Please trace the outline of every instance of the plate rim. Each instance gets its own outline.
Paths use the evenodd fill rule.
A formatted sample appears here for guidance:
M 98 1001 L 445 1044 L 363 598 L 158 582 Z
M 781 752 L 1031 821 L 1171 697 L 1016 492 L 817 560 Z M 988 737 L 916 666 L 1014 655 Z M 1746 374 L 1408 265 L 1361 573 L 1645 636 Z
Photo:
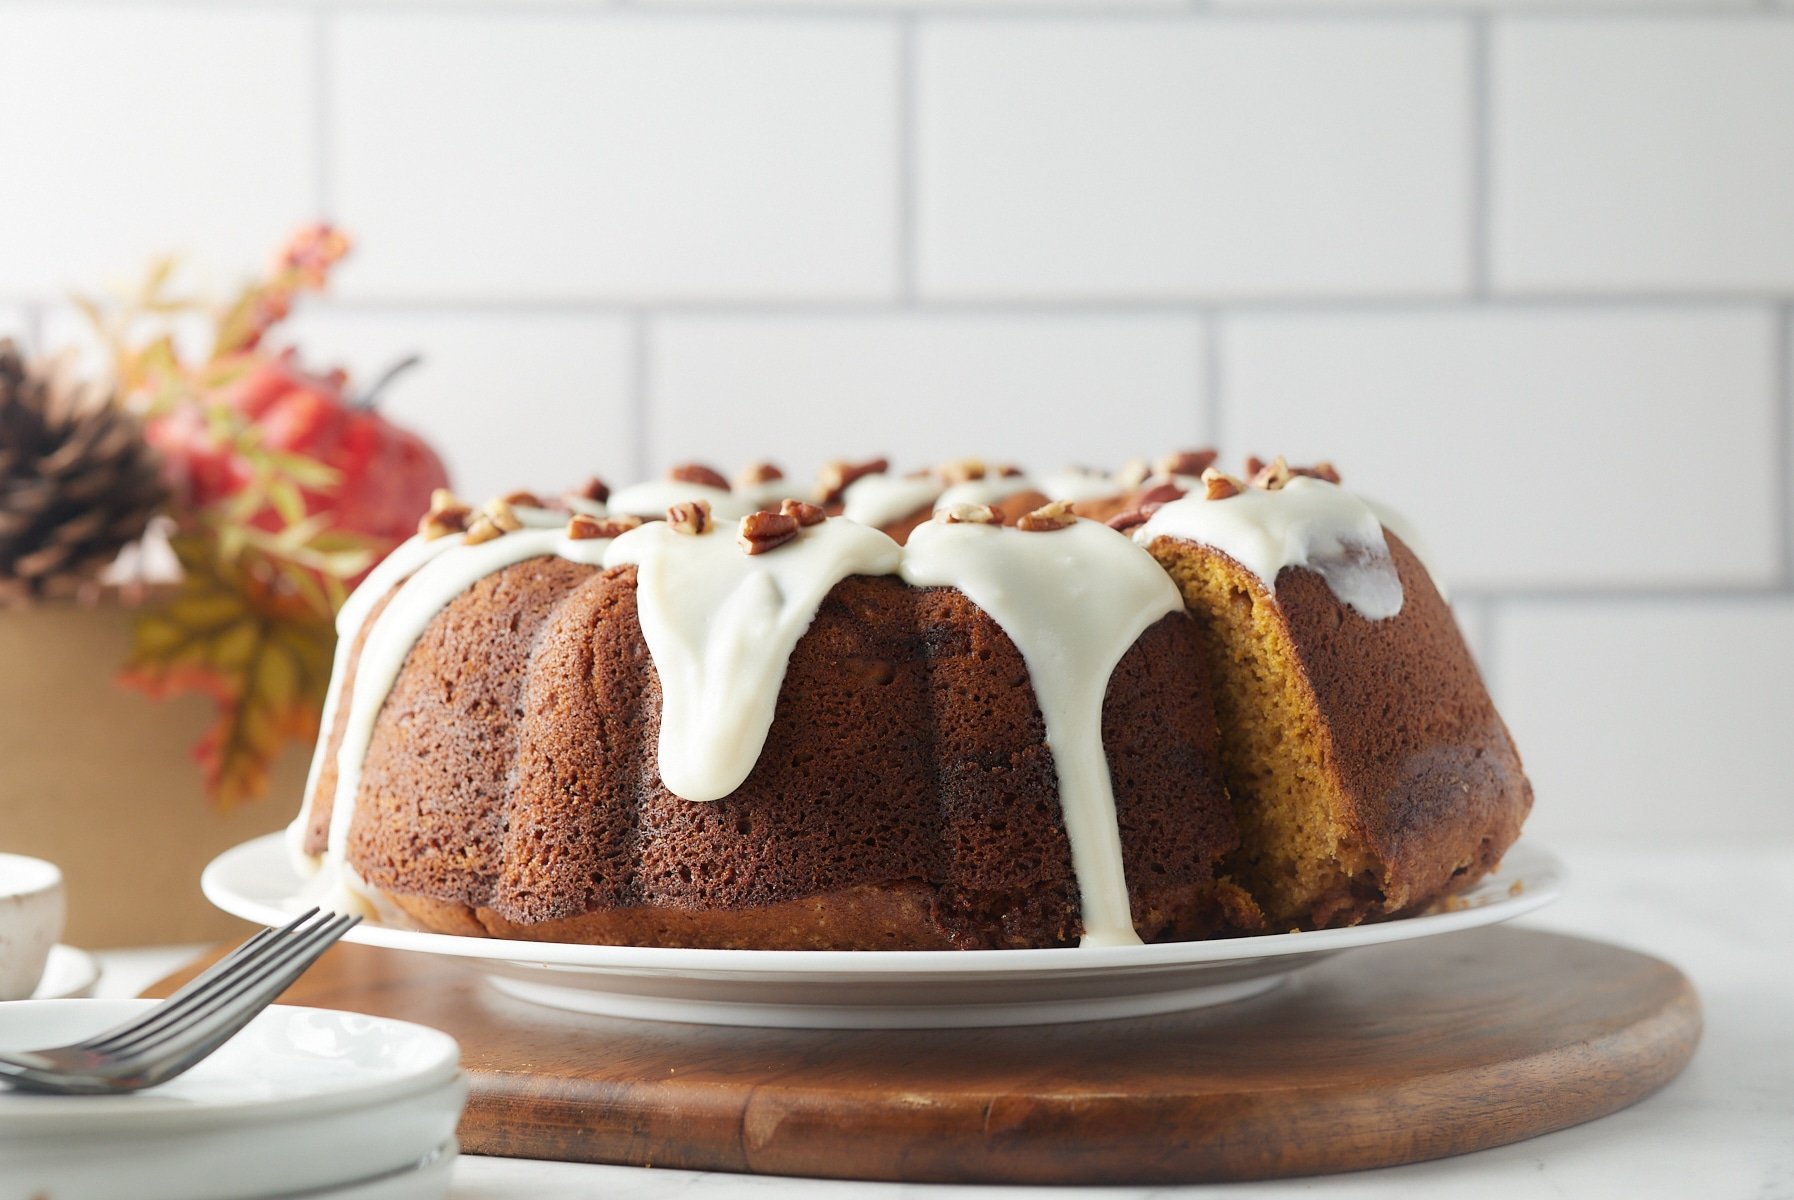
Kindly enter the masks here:
M 467 959 L 638 973 L 714 973 L 727 974 L 905 976 L 1000 974 L 1036 972 L 1062 973 L 1191 966 L 1330 952 L 1410 940 L 1505 922 L 1537 910 L 1560 898 L 1569 876 L 1562 858 L 1539 843 L 1522 839 L 1507 850 L 1501 873 L 1523 878 L 1523 891 L 1476 905 L 1344 928 L 1117 947 L 1077 947 L 988 950 L 768 950 L 625 946 L 555 942 L 532 942 L 426 932 L 364 922 L 349 931 L 343 940 L 378 947 Z M 225 912 L 256 923 L 278 925 L 296 915 L 239 890 L 230 880 L 239 862 L 275 857 L 299 885 L 288 860 L 284 833 L 276 831 L 239 844 L 214 857 L 201 874 L 201 888 L 207 899 Z
M 0 1145 L 22 1138 L 57 1137 L 78 1118 L 83 1135 L 108 1136 L 177 1128 L 182 1134 L 289 1120 L 299 1117 L 437 1101 L 458 1087 L 466 1089 L 458 1041 L 440 1029 L 396 1018 L 308 1006 L 276 1004 L 257 1017 L 258 1022 L 271 1012 L 284 1021 L 319 1015 L 335 1019 L 352 1017 L 404 1029 L 405 1035 L 439 1043 L 439 1053 L 428 1064 L 402 1076 L 371 1082 L 357 1082 L 327 1091 L 256 1101 L 199 1101 L 146 1105 L 145 1099 L 165 1099 L 154 1092 L 82 1098 L 78 1113 L 58 1103 L 37 1104 L 28 1093 L 14 1093 L 23 1103 L 6 1103 L 0 1127 Z M 19 1000 L 0 1007 L 0 1022 L 27 1008 L 83 1006 L 96 1011 L 102 1007 L 118 1012 L 118 1021 L 159 1004 L 160 1000 L 123 998 Z

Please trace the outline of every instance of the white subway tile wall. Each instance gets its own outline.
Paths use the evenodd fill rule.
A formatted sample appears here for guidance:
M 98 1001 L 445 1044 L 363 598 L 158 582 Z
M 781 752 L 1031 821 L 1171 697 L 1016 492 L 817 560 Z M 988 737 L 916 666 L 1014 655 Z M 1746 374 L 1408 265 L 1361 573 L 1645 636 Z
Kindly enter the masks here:
M 1326 0 L 454 0 L 267 0 L 248 10 L 167 0 L 25 0 L 0 7 L 0 44 L 22 48 L 0 73 L 8 184 L 0 190 L 0 329 L 45 344 L 80 340 L 64 297 L 135 277 L 152 254 L 180 250 L 216 279 L 260 262 L 287 228 L 324 212 L 359 241 L 334 297 L 295 323 L 309 354 L 364 379 L 412 349 L 426 365 L 394 383 L 382 404 L 435 439 L 469 493 L 771 456 L 801 474 L 828 457 L 889 452 L 904 466 L 971 452 L 1044 466 L 1117 460 L 1191 443 L 1336 460 L 1351 483 L 1413 511 L 1447 577 L 1467 631 L 1537 778 L 1539 834 L 1681 837 L 1693 804 L 1721 835 L 1794 837 L 1794 804 L 1780 746 L 1794 722 L 1794 510 L 1794 0 Z
M 655 325 L 647 372 L 654 399 L 648 448 L 652 471 L 695 458 L 731 463 L 765 456 L 806 479 L 831 458 L 886 455 L 903 464 L 990 454 L 1025 464 L 1056 465 L 1069 456 L 1103 466 L 1143 454 L 1139 431 L 1149 429 L 1166 444 L 1198 444 L 1208 439 L 1200 401 L 1206 376 L 1204 341 L 1197 323 L 1176 316 L 1080 314 L 978 315 L 672 316 Z M 1082 422 L 1076 414 L 1106 411 L 1118 419 Z
M 1470 263 L 1469 39 L 1461 22 L 1412 20 L 1380 23 L 1144 19 L 1110 23 L 1077 18 L 1056 21 L 944 21 L 924 26 L 918 39 L 916 136 L 918 283 L 924 297 L 1054 296 L 1151 298 L 1453 294 L 1466 288 Z

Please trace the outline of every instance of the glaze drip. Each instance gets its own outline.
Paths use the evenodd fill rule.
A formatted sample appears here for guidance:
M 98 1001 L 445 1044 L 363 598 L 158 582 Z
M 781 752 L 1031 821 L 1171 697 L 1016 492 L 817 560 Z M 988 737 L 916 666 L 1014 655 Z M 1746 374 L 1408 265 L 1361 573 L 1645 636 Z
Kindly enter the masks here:
M 1252 488 L 1225 499 L 1207 500 L 1200 491 L 1160 507 L 1132 536 L 1137 545 L 1148 546 L 1160 536 L 1207 545 L 1234 559 L 1262 581 L 1267 591 L 1274 593 L 1277 577 L 1286 567 L 1304 567 L 1321 575 L 1337 598 L 1370 621 L 1393 617 L 1402 609 L 1403 593 L 1377 514 L 1362 500 L 1337 485 L 1310 477 L 1295 477 L 1279 490 Z
M 843 494 L 843 516 L 864 525 L 882 527 L 930 508 L 943 489 L 941 481 L 933 472 L 919 476 L 898 476 L 879 474 L 864 476 L 848 486 Z
M 686 800 L 705 802 L 731 794 L 748 778 L 765 744 L 790 656 L 831 588 L 850 575 L 900 574 L 911 585 L 957 587 L 1004 629 L 1027 663 L 1055 765 L 1089 946 L 1135 943 L 1100 717 L 1109 677 L 1122 656 L 1155 620 L 1182 607 L 1177 590 L 1150 555 L 1104 526 L 1087 520 L 1047 534 L 984 525 L 926 522 L 902 548 L 881 532 L 848 519 L 830 519 L 811 526 L 770 554 L 747 555 L 725 529 L 695 536 L 654 521 L 611 539 L 569 540 L 561 529 L 526 528 L 471 546 L 460 535 L 404 544 L 352 596 L 341 617 L 336 680 L 342 679 L 357 632 L 381 597 L 392 596 L 363 643 L 352 690 L 329 699 L 325 731 L 338 704 L 350 705 L 336 759 L 337 775 L 318 903 L 354 911 L 370 904 L 345 855 L 365 758 L 381 708 L 412 648 L 438 613 L 481 578 L 521 561 L 549 554 L 596 567 L 635 566 L 638 620 L 661 683 L 662 707 L 658 765 L 664 787 Z M 305 808 L 290 835 L 295 845 L 303 839 L 324 751 L 318 750 Z
M 697 536 L 676 532 L 664 522 L 648 523 L 617 538 L 603 555 L 604 566 L 637 565 L 637 610 L 644 635 L 663 693 L 658 768 L 666 789 L 687 800 L 712 801 L 732 793 L 748 777 L 765 743 L 790 655 L 830 589 L 849 575 L 882 575 L 897 571 L 901 549 L 885 534 L 853 522 L 835 520 L 804 528 L 793 541 L 766 555 L 746 555 L 724 531 Z
M 1153 559 L 1100 523 L 1082 520 L 1063 530 L 1030 534 L 993 525 L 929 522 L 914 531 L 905 549 L 902 576 L 910 585 L 956 587 L 998 623 L 1024 656 L 1056 768 L 1061 805 L 1079 887 L 1085 946 L 1137 944 L 1123 865 L 1113 789 L 1102 739 L 1102 711 L 1109 678 L 1122 657 L 1150 625 L 1183 607 L 1177 588 Z

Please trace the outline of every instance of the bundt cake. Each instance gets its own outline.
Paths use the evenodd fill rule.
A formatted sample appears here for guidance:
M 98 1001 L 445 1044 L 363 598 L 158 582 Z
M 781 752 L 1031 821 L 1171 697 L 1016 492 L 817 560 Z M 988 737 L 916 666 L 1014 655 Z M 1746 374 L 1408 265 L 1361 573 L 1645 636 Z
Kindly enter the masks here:
M 1042 478 L 971 462 L 899 477 L 882 461 L 829 467 L 807 503 L 775 468 L 760 464 L 735 481 L 698 466 L 612 494 L 597 482 L 552 503 L 519 492 L 474 511 L 441 494 L 415 537 L 378 566 L 344 606 L 323 731 L 291 842 L 325 903 L 440 932 L 595 943 L 743 948 L 904 949 L 1112 945 L 1349 924 L 1412 912 L 1478 880 L 1516 837 L 1532 793 L 1445 603 L 1416 554 L 1330 472 L 1257 464 L 1250 482 L 1218 474 L 1207 451 L 1107 475 L 1086 471 Z

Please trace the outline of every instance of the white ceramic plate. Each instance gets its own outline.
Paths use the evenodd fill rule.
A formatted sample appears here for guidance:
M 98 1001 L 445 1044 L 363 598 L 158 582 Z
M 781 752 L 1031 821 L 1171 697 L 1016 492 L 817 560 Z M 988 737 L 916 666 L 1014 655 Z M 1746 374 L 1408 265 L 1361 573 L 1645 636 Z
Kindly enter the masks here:
M 826 1028 L 936 1028 L 1041 1024 L 1157 1014 L 1230 1001 L 1266 991 L 1299 967 L 1342 951 L 1498 923 L 1537 909 L 1558 896 L 1565 876 L 1560 860 L 1540 847 L 1522 844 L 1511 849 L 1500 875 L 1491 876 L 1445 911 L 1346 929 L 1128 947 L 977 951 L 762 951 L 605 946 L 511 941 L 420 932 L 365 923 L 349 932 L 347 940 L 376 946 L 476 960 L 500 991 L 563 1009 L 621 1017 L 732 1025 Z M 301 908 L 301 884 L 278 833 L 227 850 L 206 868 L 201 885 L 211 902 L 236 916 L 267 925 L 282 924 Z
M 93 1097 L 46 1096 L 0 1090 L 0 1200 L 46 1195 L 63 1200 L 236 1200 L 331 1188 L 368 1181 L 413 1167 L 451 1139 L 466 1093 L 453 1038 L 423 1026 L 357 1014 L 276 1005 L 258 1016 L 244 1031 L 188 1073 L 161 1087 L 130 1095 Z M 156 1002 L 124 1000 L 32 1000 L 0 1005 L 0 1050 L 69 1043 L 133 1018 Z
M 59 944 L 51 947 L 40 982 L 30 999 L 39 1000 L 80 998 L 90 996 L 100 976 L 100 965 L 89 953 L 70 946 Z
M 458 1145 L 452 1140 L 418 1162 L 396 1172 L 343 1187 L 299 1192 L 283 1192 L 265 1200 L 444 1200 L 448 1195 L 454 1162 L 458 1156 Z

